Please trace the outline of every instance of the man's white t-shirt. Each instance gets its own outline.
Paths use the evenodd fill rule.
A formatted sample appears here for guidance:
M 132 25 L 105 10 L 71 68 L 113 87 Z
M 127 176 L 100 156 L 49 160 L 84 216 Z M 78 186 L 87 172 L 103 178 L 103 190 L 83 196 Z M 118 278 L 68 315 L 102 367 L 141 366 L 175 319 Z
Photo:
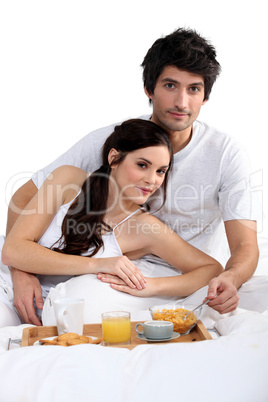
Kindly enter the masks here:
M 229 136 L 199 121 L 195 121 L 191 139 L 186 147 L 174 155 L 174 163 L 167 190 L 167 198 L 164 206 L 158 211 L 161 204 L 161 189 L 156 192 L 149 201 L 152 213 L 174 230 L 184 239 L 191 244 L 217 259 L 224 264 L 228 256 L 228 249 L 224 229 L 223 222 L 236 219 L 257 220 L 259 216 L 259 208 L 254 196 L 254 191 L 250 187 L 250 170 L 248 157 L 245 151 Z M 110 126 L 91 132 L 77 143 L 68 151 L 42 170 L 38 171 L 31 179 L 39 189 L 49 173 L 59 166 L 64 165 L 73 165 L 91 173 L 101 166 L 101 149 L 106 139 L 113 131 L 116 124 Z M 157 257 L 153 256 L 144 257 L 153 262 L 157 262 Z M 151 116 L 141 116 L 142 119 L 148 120 Z

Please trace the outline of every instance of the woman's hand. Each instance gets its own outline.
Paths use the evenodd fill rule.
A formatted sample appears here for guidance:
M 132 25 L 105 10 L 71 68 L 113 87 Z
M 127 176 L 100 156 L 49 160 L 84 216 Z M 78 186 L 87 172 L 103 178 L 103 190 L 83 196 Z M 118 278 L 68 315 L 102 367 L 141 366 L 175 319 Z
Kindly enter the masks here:
M 105 274 L 101 273 L 97 275 L 98 279 L 106 283 L 110 283 L 110 284 L 112 288 L 121 292 L 127 293 L 134 296 L 141 297 L 149 297 L 154 296 L 158 294 L 159 286 L 159 280 L 161 280 L 161 278 L 146 278 L 146 288 L 141 289 L 141 290 L 129 287 L 123 280 L 116 276 L 109 274 Z
M 103 275 L 104 282 L 109 282 L 108 278 L 113 278 L 112 283 L 121 285 L 123 284 L 130 289 L 137 289 L 141 290 L 145 288 L 146 280 L 139 269 L 125 256 L 119 256 L 121 257 L 102 258 L 98 258 L 94 259 L 97 264 L 98 278 L 101 279 L 99 275 Z M 107 280 L 104 279 L 107 278 Z

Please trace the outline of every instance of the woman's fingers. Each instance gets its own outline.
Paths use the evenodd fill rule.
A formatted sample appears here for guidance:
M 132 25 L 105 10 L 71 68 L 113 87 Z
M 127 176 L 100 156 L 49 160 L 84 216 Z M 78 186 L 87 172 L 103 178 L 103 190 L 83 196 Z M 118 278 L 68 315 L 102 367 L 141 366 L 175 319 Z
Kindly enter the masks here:
M 156 294 L 156 292 L 159 287 L 159 278 L 146 278 L 148 279 L 146 288 L 140 290 L 131 288 L 130 287 L 123 284 L 117 284 L 111 283 L 111 287 L 116 290 L 125 293 L 138 297 L 150 297 Z M 161 277 L 160 280 L 162 279 Z
M 134 287 L 138 288 L 136 289 L 141 289 L 145 288 L 145 279 L 138 268 L 126 257 L 124 257 L 125 259 L 123 263 L 122 269 L 123 275 L 122 277 L 123 281 L 133 288 Z
M 98 279 L 99 279 L 104 282 L 107 283 L 119 285 L 125 285 L 126 287 L 126 284 L 122 279 L 117 276 L 109 274 L 108 274 L 101 273 L 97 275 Z
M 126 284 L 132 288 L 142 289 L 146 287 L 145 286 L 146 281 L 140 270 L 125 256 L 118 257 L 114 257 L 110 258 L 108 263 L 108 259 L 103 259 L 104 269 L 101 269 L 100 272 L 104 272 L 107 274 L 111 274 L 116 276 L 122 279 Z

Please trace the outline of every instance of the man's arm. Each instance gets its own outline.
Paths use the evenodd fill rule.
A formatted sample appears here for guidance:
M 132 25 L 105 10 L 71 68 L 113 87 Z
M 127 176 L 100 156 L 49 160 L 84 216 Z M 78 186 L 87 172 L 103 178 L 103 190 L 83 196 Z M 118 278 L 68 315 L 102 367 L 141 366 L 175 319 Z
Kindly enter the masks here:
M 14 304 L 23 320 L 28 323 L 36 325 L 41 325 L 41 321 L 37 318 L 33 303 L 34 299 L 37 307 L 42 310 L 43 306 L 42 291 L 39 281 L 35 275 L 23 272 L 24 271 L 17 270 L 11 267 L 11 272 L 14 289 Z M 19 188 L 13 196 L 9 204 L 6 234 L 8 234 L 20 214 L 36 193 L 37 189 L 32 180 L 30 180 Z
M 253 275 L 257 266 L 259 255 L 257 240 L 257 225 L 255 221 L 245 220 L 231 220 L 225 222 L 225 228 L 231 254 L 231 256 L 226 264 L 225 271 L 215 278 L 210 281 L 208 291 L 207 297 L 213 299 L 218 293 L 217 297 L 208 304 L 221 313 L 226 313 L 234 310 L 238 307 L 239 297 L 236 290 Z

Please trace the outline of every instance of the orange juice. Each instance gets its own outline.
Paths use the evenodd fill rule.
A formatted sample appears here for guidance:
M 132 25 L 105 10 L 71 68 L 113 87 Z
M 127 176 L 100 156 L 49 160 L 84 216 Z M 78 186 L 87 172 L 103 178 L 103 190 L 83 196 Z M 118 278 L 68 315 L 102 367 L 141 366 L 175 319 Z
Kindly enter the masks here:
M 103 340 L 104 344 L 129 343 L 131 338 L 131 328 L 130 313 L 124 312 L 111 312 L 107 313 L 102 313 L 102 328 Z

